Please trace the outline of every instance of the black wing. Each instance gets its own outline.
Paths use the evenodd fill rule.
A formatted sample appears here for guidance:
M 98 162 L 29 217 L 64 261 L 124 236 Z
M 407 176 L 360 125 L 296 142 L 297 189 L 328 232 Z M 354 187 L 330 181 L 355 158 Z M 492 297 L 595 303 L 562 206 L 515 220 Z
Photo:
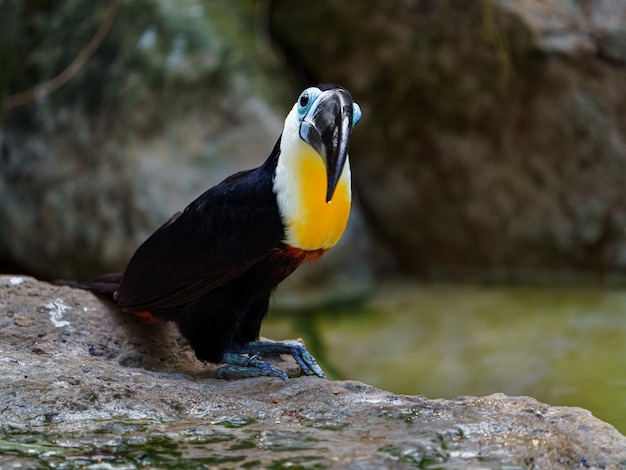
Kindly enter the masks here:
M 116 298 L 121 307 L 129 311 L 147 311 L 180 306 L 193 301 L 210 291 L 239 276 L 280 244 L 283 236 L 283 229 L 272 185 L 273 172 L 267 163 L 256 169 L 235 174 L 204 193 L 183 211 L 155 232 L 139 247 L 126 268 Z

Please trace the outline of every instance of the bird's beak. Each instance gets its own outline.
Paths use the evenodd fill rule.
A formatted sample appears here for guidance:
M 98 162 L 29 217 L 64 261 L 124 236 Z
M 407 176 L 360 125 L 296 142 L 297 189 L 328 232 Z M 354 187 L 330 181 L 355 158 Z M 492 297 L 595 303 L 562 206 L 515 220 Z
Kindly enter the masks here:
M 330 203 L 347 158 L 348 147 L 353 121 L 355 105 L 349 92 L 341 88 L 322 91 L 303 119 L 300 126 L 300 137 L 319 153 L 325 162 L 327 174 L 327 188 L 326 201 Z

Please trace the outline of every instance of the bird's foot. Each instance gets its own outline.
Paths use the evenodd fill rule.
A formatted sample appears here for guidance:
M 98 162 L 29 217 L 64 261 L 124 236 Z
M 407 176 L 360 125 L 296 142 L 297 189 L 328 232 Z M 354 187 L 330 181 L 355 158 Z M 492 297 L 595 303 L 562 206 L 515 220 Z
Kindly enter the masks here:
M 235 379 L 265 376 L 270 376 L 279 377 L 284 380 L 288 380 L 288 376 L 286 372 L 279 368 L 267 362 L 258 359 L 257 355 L 249 355 L 227 352 L 223 354 L 222 362 L 227 364 L 217 369 L 217 377 L 220 379 Z
M 236 353 L 228 352 L 224 354 L 223 361 L 226 365 L 217 370 L 218 378 L 234 377 L 238 378 L 262 376 L 275 376 L 287 380 L 288 376 L 283 370 L 264 361 L 259 360 L 258 356 L 290 354 L 298 364 L 303 375 L 314 375 L 321 378 L 325 377 L 324 373 L 313 356 L 307 350 L 302 342 L 293 341 L 260 341 L 250 342 L 237 349 Z

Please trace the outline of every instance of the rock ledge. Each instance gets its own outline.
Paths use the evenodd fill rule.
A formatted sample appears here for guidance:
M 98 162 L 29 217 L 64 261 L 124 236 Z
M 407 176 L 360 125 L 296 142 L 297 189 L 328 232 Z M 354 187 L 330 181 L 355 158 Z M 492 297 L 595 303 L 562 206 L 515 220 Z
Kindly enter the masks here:
M 483 397 L 462 397 L 452 400 L 432 400 L 419 396 L 399 396 L 356 382 L 298 378 L 285 382 L 271 377 L 228 382 L 214 379 L 214 368 L 197 362 L 176 331 L 168 325 L 144 326 L 87 292 L 52 286 L 27 277 L 0 276 L 0 466 L 26 468 L 63 463 L 64 468 L 133 468 L 145 466 L 228 467 L 252 467 L 415 468 L 618 468 L 626 468 L 626 437 L 581 408 L 553 407 L 527 397 L 509 397 L 499 394 Z M 287 360 L 284 366 L 295 369 Z

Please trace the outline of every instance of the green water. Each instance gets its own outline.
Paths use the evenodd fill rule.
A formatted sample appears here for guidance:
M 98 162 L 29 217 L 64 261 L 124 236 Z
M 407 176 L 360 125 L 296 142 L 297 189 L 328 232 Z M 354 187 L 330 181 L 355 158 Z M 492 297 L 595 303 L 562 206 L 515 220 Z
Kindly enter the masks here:
M 271 314 L 261 334 L 273 338 L 302 337 L 333 378 L 359 380 L 396 393 L 425 395 L 431 398 L 448 398 L 464 395 L 483 395 L 500 392 L 510 395 L 528 395 L 551 405 L 581 406 L 626 434 L 626 290 L 586 288 L 513 288 L 458 285 L 429 285 L 403 282 L 378 286 L 363 308 L 318 312 L 311 314 Z

